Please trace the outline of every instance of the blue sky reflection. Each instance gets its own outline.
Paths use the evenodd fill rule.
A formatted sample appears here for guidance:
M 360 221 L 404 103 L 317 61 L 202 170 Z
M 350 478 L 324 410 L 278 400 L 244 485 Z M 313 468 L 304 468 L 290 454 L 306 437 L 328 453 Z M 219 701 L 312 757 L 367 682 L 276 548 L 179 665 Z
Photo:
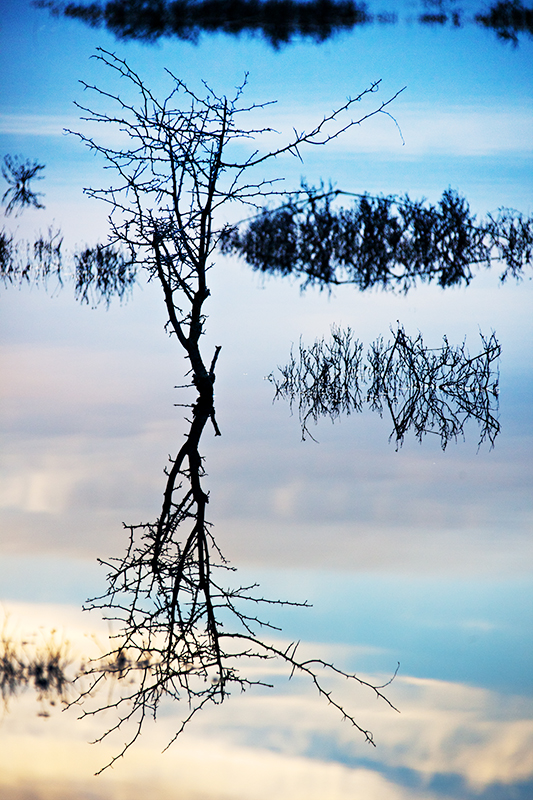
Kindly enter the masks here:
M 314 608 L 274 613 L 286 639 L 297 638 L 363 673 L 388 677 L 402 664 L 389 693 L 400 715 L 360 693 L 350 698 L 379 743 L 372 751 L 301 683 L 272 672 L 275 690 L 231 699 L 225 707 L 209 709 L 167 754 L 159 755 L 176 726 L 176 709 L 168 708 L 113 774 L 91 775 L 108 758 L 114 744 L 89 749 L 85 742 L 101 733 L 93 720 L 76 721 L 76 712 L 38 718 L 36 699 L 24 694 L 0 723 L 0 794 L 7 800 L 140 800 L 152 795 L 160 800 L 349 800 L 525 800 L 533 795 L 533 594 L 531 372 L 531 280 L 499 286 L 496 270 L 478 275 L 469 288 L 445 292 L 426 286 L 403 297 L 351 291 L 301 294 L 297 285 L 259 279 L 240 263 L 223 258 L 214 274 L 206 348 L 223 344 L 216 387 L 221 439 L 205 441 L 212 517 L 222 547 L 246 582 L 258 580 L 267 595 L 310 600 Z M 250 70 L 249 100 L 280 99 L 269 122 L 280 129 L 298 126 L 382 76 L 381 100 L 407 85 L 393 109 L 406 145 L 389 119 L 374 120 L 331 148 L 279 163 L 289 190 L 304 176 L 311 182 L 330 179 L 344 189 L 437 198 L 448 185 L 466 194 L 478 216 L 506 205 L 530 215 L 533 183 L 531 39 L 512 50 L 481 30 L 450 31 L 394 26 L 347 33 L 318 47 L 304 42 L 275 52 L 250 38 L 204 37 L 199 45 L 167 41 L 154 47 L 116 42 L 109 34 L 50 16 L 16 0 L 2 3 L 0 153 L 22 154 L 46 162 L 46 210 L 14 221 L 20 236 L 56 221 L 72 244 L 105 236 L 105 211 L 81 196 L 81 186 L 102 182 L 101 165 L 61 129 L 78 125 L 72 100 L 84 100 L 77 80 L 105 80 L 89 57 L 99 45 L 125 56 L 160 89 L 166 65 L 197 86 L 201 77 L 228 91 Z M 78 611 L 84 599 L 100 590 L 103 576 L 94 559 L 122 552 L 122 523 L 155 517 L 160 503 L 162 468 L 184 431 L 174 406 L 183 365 L 163 330 L 163 314 L 155 287 L 140 286 L 129 303 L 96 310 L 76 306 L 70 291 L 6 290 L 0 294 L 1 371 L 0 605 L 19 634 L 58 627 L 83 654 L 95 630 L 104 641 L 109 629 Z M 332 323 L 351 326 L 366 345 L 398 321 L 437 347 L 444 334 L 475 349 L 479 331 L 495 330 L 502 344 L 500 420 L 503 428 L 494 449 L 477 448 L 476 429 L 443 453 L 437 442 L 407 442 L 398 454 L 390 443 L 387 422 L 369 414 L 317 426 L 318 443 L 301 443 L 298 423 L 283 403 L 272 404 L 272 387 L 263 378 L 287 358 L 291 343 L 327 334 Z

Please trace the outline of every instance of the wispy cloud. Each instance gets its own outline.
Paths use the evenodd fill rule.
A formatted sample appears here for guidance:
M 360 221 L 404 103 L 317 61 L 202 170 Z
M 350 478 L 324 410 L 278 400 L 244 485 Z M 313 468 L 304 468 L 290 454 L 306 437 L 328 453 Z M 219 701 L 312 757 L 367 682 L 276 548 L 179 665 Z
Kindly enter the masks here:
M 365 121 L 363 109 L 356 108 L 353 117 L 362 119 L 361 123 L 328 144 L 321 156 L 327 159 L 330 152 L 363 153 L 411 158 L 435 154 L 458 156 L 487 156 L 531 153 L 533 149 L 533 117 L 530 111 L 520 106 L 509 106 L 459 105 L 439 108 L 432 104 L 398 102 L 386 108 L 387 113 L 379 113 Z M 262 148 L 275 147 L 293 134 L 293 128 L 311 130 L 323 113 L 323 109 L 303 107 L 297 105 L 288 112 L 276 106 L 265 115 L 253 120 L 258 126 L 267 124 L 278 133 L 267 133 L 259 139 Z M 310 150 L 302 149 L 304 157 Z
M 17 800 L 21 797 L 37 797 L 41 800 L 64 800 L 68 798 L 89 796 L 95 800 L 118 800 L 127 796 L 129 800 L 144 800 L 148 797 L 156 797 L 161 800 L 256 800 L 352 800 L 356 797 L 375 800 L 436 800 L 436 795 L 431 792 L 413 793 L 393 783 L 370 769 L 353 769 L 340 764 L 274 753 L 263 750 L 211 742 L 199 739 L 184 741 L 170 754 L 160 755 L 140 741 L 135 757 L 104 775 L 94 778 L 91 773 L 99 764 L 94 754 L 89 758 L 87 745 L 63 734 L 59 737 L 36 738 L 29 736 L 14 736 L 3 746 L 0 761 L 2 768 L 1 788 L 5 800 Z M 99 757 L 107 758 L 113 751 L 108 747 L 98 749 Z
M 470 105 L 439 108 L 432 104 L 398 103 L 387 108 L 387 114 L 380 113 L 366 120 L 343 135 L 329 143 L 324 155 L 331 151 L 364 152 L 411 157 L 435 154 L 462 156 L 488 156 L 533 153 L 533 116 L 529 110 L 519 106 L 502 106 Z M 94 122 L 80 121 L 80 117 L 39 114 L 3 113 L 0 117 L 0 134 L 32 136 L 62 136 L 65 129 L 80 130 L 101 139 L 104 135 L 107 143 L 124 141 L 123 136 Z M 259 128 L 266 125 L 279 133 L 266 133 L 253 142 L 253 147 L 259 144 L 262 149 L 279 146 L 282 141 L 294 134 L 293 129 L 312 129 L 323 114 L 324 108 L 300 107 L 296 105 L 286 112 L 282 105 L 272 107 L 264 114 L 252 113 L 245 123 Z
M 0 134 L 31 136 L 58 136 L 63 135 L 63 128 L 70 127 L 70 123 L 76 124 L 76 118 L 70 119 L 60 116 L 36 114 L 27 114 L 15 113 L 11 114 L 3 113 L 0 116 Z
M 79 115 L 60 115 L 16 113 L 0 113 L 0 135 L 30 136 L 41 137 L 64 137 L 66 132 L 82 132 L 89 137 L 94 137 L 100 142 L 104 142 L 109 145 L 125 144 L 128 140 L 118 128 L 102 125 L 94 121 L 85 120 L 81 118 L 82 111 Z

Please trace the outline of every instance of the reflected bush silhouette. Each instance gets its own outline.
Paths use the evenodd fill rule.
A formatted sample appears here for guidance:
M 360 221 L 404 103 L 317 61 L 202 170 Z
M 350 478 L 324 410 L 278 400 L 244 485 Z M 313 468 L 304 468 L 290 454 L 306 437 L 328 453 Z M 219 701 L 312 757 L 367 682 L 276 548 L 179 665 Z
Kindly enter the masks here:
M 10 700 L 26 689 L 34 689 L 41 704 L 40 716 L 49 716 L 46 705 L 55 705 L 57 701 L 67 705 L 72 699 L 72 690 L 76 674 L 70 674 L 73 661 L 69 654 L 69 643 L 62 640 L 57 641 L 54 630 L 40 644 L 35 642 L 35 636 L 28 640 L 18 641 L 7 633 L 5 621 L 0 644 L 0 694 L 6 708 Z
M 312 285 L 326 287 L 353 284 L 363 291 L 377 287 L 407 292 L 419 283 L 435 282 L 443 288 L 470 283 L 475 275 L 474 267 L 505 266 L 500 278 L 502 283 L 510 277 L 520 280 L 533 261 L 533 218 L 508 209 L 501 209 L 478 224 L 465 198 L 451 190 L 446 190 L 437 206 L 408 198 L 359 196 L 351 208 L 335 208 L 333 202 L 338 196 L 354 194 L 337 190 L 328 191 L 307 187 L 293 195 L 279 208 L 262 210 L 258 215 L 221 231 L 219 246 L 223 253 L 240 255 L 254 269 L 269 275 L 302 278 L 302 289 Z M 0 231 L 0 280 L 6 285 L 36 285 L 60 287 L 68 280 L 74 283 L 75 296 L 80 302 L 93 305 L 127 297 L 138 279 L 138 267 L 134 256 L 109 244 L 99 244 L 64 255 L 62 232 L 51 229 L 31 242 L 16 242 L 11 234 L 4 229 Z
M 46 235 L 41 234 L 32 242 L 15 241 L 13 235 L 4 229 L 0 231 L 0 281 L 5 285 L 33 285 L 47 287 L 52 283 L 54 289 L 63 286 L 65 281 L 74 283 L 75 298 L 83 303 L 95 306 L 103 301 L 108 306 L 112 298 L 117 297 L 121 300 L 128 295 L 136 281 L 137 271 L 133 262 L 113 246 L 100 244 L 65 254 L 63 250 L 63 238 L 62 233 L 51 228 Z
M 474 265 L 491 266 L 493 261 L 505 264 L 502 281 L 511 275 L 518 279 L 533 260 L 533 217 L 525 218 L 519 213 L 505 209 L 477 224 L 465 199 L 452 190 L 446 190 L 436 206 L 408 198 L 357 196 L 351 208 L 338 208 L 333 204 L 336 198 L 349 192 L 304 186 L 302 191 L 294 194 L 279 208 L 262 210 L 258 216 L 226 230 L 221 241 L 222 252 L 240 254 L 253 269 L 269 274 L 301 278 L 303 287 L 314 285 L 327 287 L 352 283 L 362 290 L 377 287 L 407 291 L 419 282 L 437 282 L 442 288 L 471 282 Z
M 500 39 L 510 41 L 514 44 L 518 44 L 520 34 L 525 33 L 533 37 L 533 7 L 526 7 L 518 0 L 500 0 L 485 13 L 476 15 L 476 21 L 484 27 L 495 31 Z
M 41 180 L 43 176 L 39 174 L 44 170 L 45 166 L 35 161 L 23 160 L 22 157 L 5 155 L 1 171 L 2 175 L 8 184 L 8 188 L 2 196 L 2 202 L 5 206 L 5 213 L 8 217 L 16 208 L 20 211 L 32 206 L 38 209 L 45 208 L 39 199 L 43 194 L 34 191 L 30 185 L 32 180 Z
M 119 39 L 134 39 L 151 42 L 163 37 L 173 36 L 188 41 L 197 41 L 201 32 L 212 33 L 218 31 L 234 35 L 246 32 L 260 35 L 276 48 L 301 37 L 310 38 L 318 42 L 326 40 L 336 32 L 367 23 L 371 20 L 364 3 L 356 3 L 352 0 L 307 0 L 303 2 L 292 0 L 174 0 L 170 2 L 134 0 L 112 0 L 106 3 L 58 3 L 45 0 L 34 4 L 49 9 L 55 14 L 80 20 L 91 26 L 104 26 Z
M 382 337 L 371 344 L 364 360 L 362 343 L 355 339 L 350 328 L 342 330 L 333 326 L 330 341 L 320 339 L 308 348 L 300 342 L 296 355 L 291 349 L 290 361 L 286 366 L 278 368 L 280 375 L 270 374 L 269 379 L 276 388 L 275 399 L 285 399 L 298 408 L 303 438 L 310 434 L 308 423 L 326 417 L 334 421 L 344 414 L 362 412 L 366 406 L 381 415 L 388 412 L 393 424 L 391 437 L 399 448 L 410 430 L 420 442 L 428 434 L 438 435 L 443 451 L 449 442 L 464 436 L 466 422 L 475 419 L 480 429 L 479 446 L 487 439 L 493 446 L 500 428 L 498 420 L 498 364 L 501 348 L 493 333 L 487 340 L 481 335 L 482 351 L 472 358 L 464 345 L 451 346 L 445 336 L 441 348 L 433 349 L 425 347 L 421 333 L 411 339 L 399 324 L 392 340 L 385 343 Z

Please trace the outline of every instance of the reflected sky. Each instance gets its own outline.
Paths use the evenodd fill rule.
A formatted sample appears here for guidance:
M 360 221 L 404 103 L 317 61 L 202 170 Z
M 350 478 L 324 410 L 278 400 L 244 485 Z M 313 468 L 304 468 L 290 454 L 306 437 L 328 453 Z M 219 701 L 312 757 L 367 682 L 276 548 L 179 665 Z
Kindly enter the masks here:
M 97 722 L 76 723 L 75 713 L 39 718 L 34 697 L 20 697 L 0 723 L 0 793 L 9 800 L 81 798 L 234 798 L 420 800 L 525 800 L 533 793 L 533 738 L 531 626 L 533 556 L 531 493 L 531 282 L 498 284 L 497 271 L 479 274 L 468 289 L 421 288 L 404 297 L 344 289 L 328 294 L 258 277 L 238 261 L 224 258 L 213 272 L 206 350 L 222 344 L 217 383 L 217 415 L 224 436 L 205 442 L 211 517 L 222 547 L 246 580 L 259 580 L 267 595 L 310 600 L 313 609 L 279 613 L 285 636 L 315 643 L 353 669 L 388 677 L 402 664 L 390 692 L 400 716 L 362 695 L 352 698 L 379 745 L 372 753 L 301 684 L 277 678 L 274 692 L 232 698 L 226 707 L 212 709 L 164 756 L 159 755 L 178 717 L 170 707 L 113 774 L 91 777 L 112 751 L 85 745 L 97 732 Z M 381 76 L 382 99 L 407 86 L 393 108 L 406 145 L 390 119 L 373 120 L 331 148 L 278 164 L 290 190 L 305 176 L 310 182 L 331 179 L 345 190 L 408 194 L 436 201 L 449 184 L 466 195 L 479 216 L 505 205 L 531 214 L 532 164 L 531 41 L 509 49 L 482 30 L 447 31 L 400 26 L 365 29 L 320 45 L 301 43 L 276 53 L 256 41 L 215 36 L 195 44 L 165 42 L 155 47 L 116 42 L 111 36 L 8 0 L 3 4 L 0 150 L 46 162 L 45 212 L 32 212 L 14 222 L 21 236 L 55 220 L 72 243 L 93 241 L 104 229 L 104 211 L 81 196 L 80 187 L 101 182 L 100 165 L 60 130 L 78 125 L 72 99 L 84 100 L 76 81 L 103 79 L 89 55 L 101 45 L 128 57 L 158 88 L 166 65 L 195 84 L 204 77 L 221 90 L 235 85 L 250 70 L 250 100 L 280 99 L 267 122 L 289 132 Z M 0 601 L 18 630 L 61 628 L 80 649 L 99 622 L 78 614 L 79 603 L 102 588 L 103 576 L 94 559 L 121 553 L 124 523 L 150 519 L 159 511 L 163 466 L 185 430 L 176 409 L 184 362 L 162 330 L 164 318 L 155 286 L 140 286 L 129 303 L 96 310 L 76 306 L 69 288 L 47 294 L 36 289 L 2 291 L 0 298 L 2 433 L 0 507 Z M 500 417 L 502 428 L 494 449 L 478 448 L 476 427 L 443 454 L 437 442 L 407 440 L 399 453 L 388 443 L 389 423 L 369 414 L 320 424 L 312 431 L 320 443 L 301 442 L 298 421 L 283 403 L 272 404 L 272 386 L 263 378 L 286 360 L 292 343 L 328 334 L 331 323 L 350 326 L 367 345 L 397 321 L 435 347 L 446 333 L 451 343 L 477 345 L 479 333 L 495 330 L 502 345 Z

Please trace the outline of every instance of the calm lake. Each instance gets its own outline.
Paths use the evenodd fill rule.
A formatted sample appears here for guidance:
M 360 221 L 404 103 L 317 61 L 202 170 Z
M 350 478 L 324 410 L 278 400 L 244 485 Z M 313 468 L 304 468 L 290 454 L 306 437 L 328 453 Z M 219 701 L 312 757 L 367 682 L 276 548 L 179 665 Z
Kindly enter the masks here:
M 234 586 L 259 584 L 262 597 L 310 603 L 310 607 L 272 605 L 258 614 L 276 626 L 269 635 L 281 650 L 299 640 L 300 659 L 318 658 L 379 687 L 393 706 L 337 673 L 324 674 L 325 687 L 373 738 L 375 748 L 307 680 L 278 659 L 249 664 L 247 676 L 261 684 L 204 708 L 166 751 L 188 710 L 187 702 L 163 701 L 125 757 L 95 777 L 133 735 L 127 726 L 92 746 L 116 721 L 112 707 L 121 689 L 112 680 L 82 707 L 40 697 L 31 686 L 10 693 L 5 665 L 2 674 L 4 706 L 0 724 L 0 795 L 7 800 L 413 800 L 524 800 L 533 796 L 533 596 L 531 264 L 521 280 L 500 281 L 501 266 L 474 266 L 472 284 L 450 287 L 419 283 L 405 293 L 344 285 L 321 289 L 291 277 L 261 276 L 235 255 L 215 253 L 201 347 L 208 365 L 217 345 L 216 418 L 221 437 L 207 424 L 200 447 L 209 499 L 206 515 L 221 551 L 237 571 L 226 578 Z M 158 98 L 173 90 L 170 72 L 203 98 L 206 83 L 219 95 L 233 95 L 248 72 L 243 98 L 247 105 L 278 102 L 249 111 L 245 126 L 273 129 L 258 140 L 238 142 L 235 158 L 277 148 L 380 80 L 345 119 L 360 119 L 403 90 L 388 107 L 322 147 L 303 146 L 258 169 L 253 180 L 282 179 L 279 192 L 298 191 L 301 180 L 357 194 L 406 196 L 436 204 L 448 187 L 465 196 L 479 221 L 502 207 L 533 214 L 533 38 L 520 33 L 517 46 L 469 19 L 482 8 L 466 5 L 459 26 L 452 23 L 452 4 L 381 6 L 368 11 L 390 14 L 318 39 L 296 33 L 288 44 L 258 34 L 197 29 L 197 42 L 170 35 L 140 42 L 18 0 L 2 0 L 0 154 L 20 155 L 47 166 L 36 186 L 45 207 L 4 218 L 4 227 L 19 240 L 60 227 L 66 249 L 106 240 L 108 208 L 81 190 L 112 186 L 117 177 L 66 128 L 115 146 L 123 134 L 83 119 L 78 107 L 96 102 L 78 81 L 111 92 L 110 70 L 92 57 L 99 46 L 125 60 Z M 182 384 L 189 366 L 176 339 L 165 332 L 166 314 L 160 286 L 141 275 L 126 300 L 92 306 L 76 302 L 72 282 L 0 287 L 1 380 L 0 605 L 4 644 L 14 642 L 22 659 L 62 643 L 73 663 L 103 655 L 120 627 L 81 605 L 105 591 L 107 569 L 96 562 L 124 556 L 129 526 L 152 521 L 160 514 L 169 457 L 175 458 L 187 432 Z M 366 351 L 377 338 L 391 339 L 399 324 L 411 339 L 420 333 L 427 348 L 464 344 L 474 356 L 494 331 L 501 348 L 497 418 L 501 427 L 492 448 L 474 419 L 443 449 L 435 432 L 417 438 L 411 429 L 397 447 L 390 415 L 369 409 L 311 423 L 303 441 L 297 406 L 275 397 L 270 376 L 302 345 L 330 337 L 332 325 L 351 329 Z M 258 210 L 230 204 L 221 211 L 221 222 L 242 220 Z M 417 17 L 432 10 L 449 15 L 450 23 L 421 24 Z M 109 704 L 109 710 L 79 719 L 85 710 Z M 75 686 L 62 699 L 75 700 Z

